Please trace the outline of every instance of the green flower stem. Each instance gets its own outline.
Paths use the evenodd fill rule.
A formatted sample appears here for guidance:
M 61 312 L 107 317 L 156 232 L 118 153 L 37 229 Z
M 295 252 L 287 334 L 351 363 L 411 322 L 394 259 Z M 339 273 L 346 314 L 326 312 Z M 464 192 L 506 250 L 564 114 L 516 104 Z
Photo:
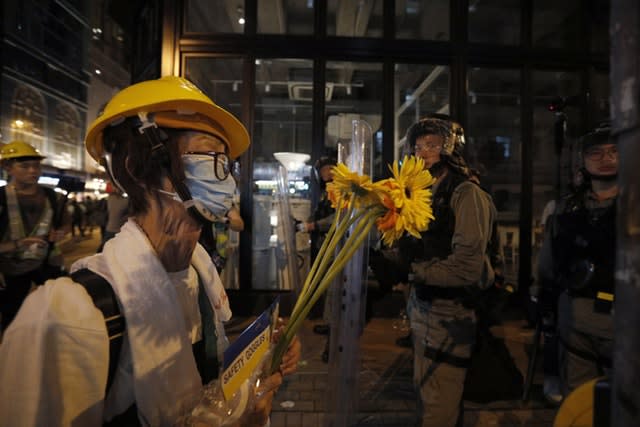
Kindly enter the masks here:
M 325 240 L 327 246 L 324 252 L 332 255 L 323 257 L 317 256 L 314 264 L 320 260 L 320 264 L 313 274 L 309 274 L 305 283 L 304 298 L 299 297 L 290 318 L 289 322 L 295 321 L 302 308 L 308 305 L 310 299 L 317 291 L 321 280 L 326 274 L 326 270 L 330 267 L 330 263 L 336 258 L 333 255 L 343 236 L 350 226 L 362 216 L 362 212 L 358 212 L 354 217 L 347 216 L 340 224 L 337 231 L 332 235 L 330 239 Z
M 330 230 L 334 230 L 330 234 L 328 233 L 314 262 L 311 270 L 307 276 L 300 295 L 297 300 L 291 315 L 290 322 L 294 315 L 299 311 L 300 307 L 306 304 L 311 296 L 316 290 L 318 281 L 332 260 L 335 249 L 341 238 L 334 239 L 334 236 L 342 236 L 346 230 L 355 219 L 351 218 L 353 210 L 352 203 L 346 215 L 347 220 L 342 221 L 339 211 L 335 217 Z M 324 256 L 329 253 L 331 256 Z
M 360 247 L 369 233 L 375 221 L 380 215 L 381 211 L 377 209 L 372 209 L 365 214 L 362 210 L 351 218 L 347 216 L 348 220 L 343 221 L 337 231 L 332 235 L 329 244 L 326 239 L 322 247 L 326 246 L 325 250 L 330 249 L 334 251 L 347 229 L 356 221 L 360 219 L 354 231 L 341 248 L 338 254 L 326 273 L 324 272 L 327 268 L 326 261 L 320 264 L 320 268 L 314 271 L 311 281 L 308 276 L 303 289 L 304 302 L 299 298 L 284 332 L 274 350 L 271 369 L 274 373 L 278 368 L 282 358 L 291 341 L 302 325 L 302 323 L 315 303 L 326 290 L 335 278 L 344 268 L 346 264 Z
M 305 279 L 301 292 L 297 299 L 292 313 L 295 313 L 298 306 L 306 302 L 310 294 L 310 290 L 312 289 L 311 282 L 314 277 L 316 272 L 320 266 L 320 261 L 324 259 L 325 254 L 330 241 L 331 241 L 341 217 L 341 212 L 338 210 L 335 217 L 316 257 L 310 271 Z M 351 206 L 347 214 L 347 218 L 352 214 L 353 209 Z
M 272 372 L 278 368 L 280 361 L 290 342 L 302 325 L 313 305 L 331 284 L 334 279 L 343 269 L 348 261 L 359 248 L 369 232 L 375 221 L 368 221 L 361 233 L 352 235 L 358 237 L 349 247 L 345 246 L 341 252 L 341 256 L 337 259 L 337 263 L 332 266 L 331 272 L 324 276 L 317 290 L 312 296 L 308 304 L 302 306 L 300 313 L 296 316 L 295 320 L 291 319 L 287 325 L 283 334 L 274 351 L 274 357 L 272 361 Z

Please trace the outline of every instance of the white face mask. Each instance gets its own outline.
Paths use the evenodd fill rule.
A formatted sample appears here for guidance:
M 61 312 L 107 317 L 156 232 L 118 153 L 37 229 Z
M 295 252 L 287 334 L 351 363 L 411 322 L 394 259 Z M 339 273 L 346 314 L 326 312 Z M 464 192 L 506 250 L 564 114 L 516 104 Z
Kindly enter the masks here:
M 159 189 L 158 192 L 169 197 L 173 200 L 183 203 L 186 208 L 195 207 L 204 218 L 212 222 L 225 222 L 226 215 L 231 208 L 236 187 L 235 181 L 229 173 L 223 180 L 217 178 L 213 168 L 215 159 L 206 154 L 190 154 L 182 156 L 185 172 L 185 183 L 191 195 L 192 199 L 184 202 L 177 192 L 171 192 Z M 219 175 L 223 174 L 219 170 Z
M 190 192 L 195 206 L 199 213 L 208 220 L 212 222 L 219 221 L 225 218 L 233 203 L 233 198 L 236 188 L 236 182 L 229 173 L 224 179 L 219 179 L 214 172 L 214 167 L 221 168 L 221 165 L 213 162 L 220 162 L 220 159 L 215 159 L 208 155 L 202 154 L 190 154 L 182 156 L 185 172 L 185 184 Z M 219 177 L 223 174 L 218 173 Z

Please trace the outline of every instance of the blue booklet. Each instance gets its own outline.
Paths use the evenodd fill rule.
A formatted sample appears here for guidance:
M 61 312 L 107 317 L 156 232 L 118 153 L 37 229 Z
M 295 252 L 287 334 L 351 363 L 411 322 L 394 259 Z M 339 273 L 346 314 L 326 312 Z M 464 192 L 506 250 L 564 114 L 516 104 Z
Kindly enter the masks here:
M 223 370 L 221 376 L 221 381 L 222 389 L 225 399 L 229 400 L 239 389 L 246 380 L 250 378 L 265 354 L 269 349 L 271 341 L 271 337 L 278 317 L 279 307 L 279 297 L 277 297 L 273 303 L 255 320 L 251 323 L 224 352 L 224 357 Z

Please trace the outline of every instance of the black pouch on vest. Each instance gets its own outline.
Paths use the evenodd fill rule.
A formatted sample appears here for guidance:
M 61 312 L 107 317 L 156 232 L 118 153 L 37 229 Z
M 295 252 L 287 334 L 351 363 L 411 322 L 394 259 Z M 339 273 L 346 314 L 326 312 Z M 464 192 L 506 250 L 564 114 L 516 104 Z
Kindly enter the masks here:
M 614 295 L 610 293 L 599 291 L 596 295 L 594 302 L 594 311 L 598 313 L 602 313 L 607 314 L 611 313 L 612 307 L 613 305 Z

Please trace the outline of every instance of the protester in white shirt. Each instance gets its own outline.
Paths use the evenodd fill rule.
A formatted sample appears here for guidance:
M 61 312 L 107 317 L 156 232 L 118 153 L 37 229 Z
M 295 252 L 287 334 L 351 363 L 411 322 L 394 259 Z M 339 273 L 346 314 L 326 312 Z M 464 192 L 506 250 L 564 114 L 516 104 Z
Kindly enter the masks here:
M 203 224 L 225 214 L 234 188 L 229 183 L 230 161 L 246 150 L 250 142 L 246 130 L 236 118 L 215 104 L 187 80 L 175 76 L 133 85 L 117 94 L 87 131 L 86 144 L 89 154 L 109 171 L 112 182 L 129 195 L 131 216 L 118 235 L 106 243 L 103 252 L 76 262 L 71 270 L 87 268 L 105 278 L 113 289 L 121 312 L 126 320 L 126 334 L 112 385 L 105 397 L 109 360 L 109 341 L 104 318 L 83 286 L 66 277 L 51 281 L 30 295 L 4 336 L 0 351 L 0 426 L 97 426 L 107 422 L 118 423 L 128 414 L 127 422 L 151 426 L 171 426 L 192 409 L 202 395 L 204 375 L 197 367 L 191 345 L 209 336 L 209 322 L 204 322 L 199 296 L 213 316 L 217 341 L 213 350 L 219 361 L 226 344 L 222 323 L 231 317 L 227 297 L 215 268 L 205 250 L 197 243 Z M 265 378 L 256 392 L 256 406 L 236 424 L 260 427 L 267 424 L 273 396 L 284 375 L 294 372 L 300 356 L 300 341 L 294 340 L 279 372 Z

